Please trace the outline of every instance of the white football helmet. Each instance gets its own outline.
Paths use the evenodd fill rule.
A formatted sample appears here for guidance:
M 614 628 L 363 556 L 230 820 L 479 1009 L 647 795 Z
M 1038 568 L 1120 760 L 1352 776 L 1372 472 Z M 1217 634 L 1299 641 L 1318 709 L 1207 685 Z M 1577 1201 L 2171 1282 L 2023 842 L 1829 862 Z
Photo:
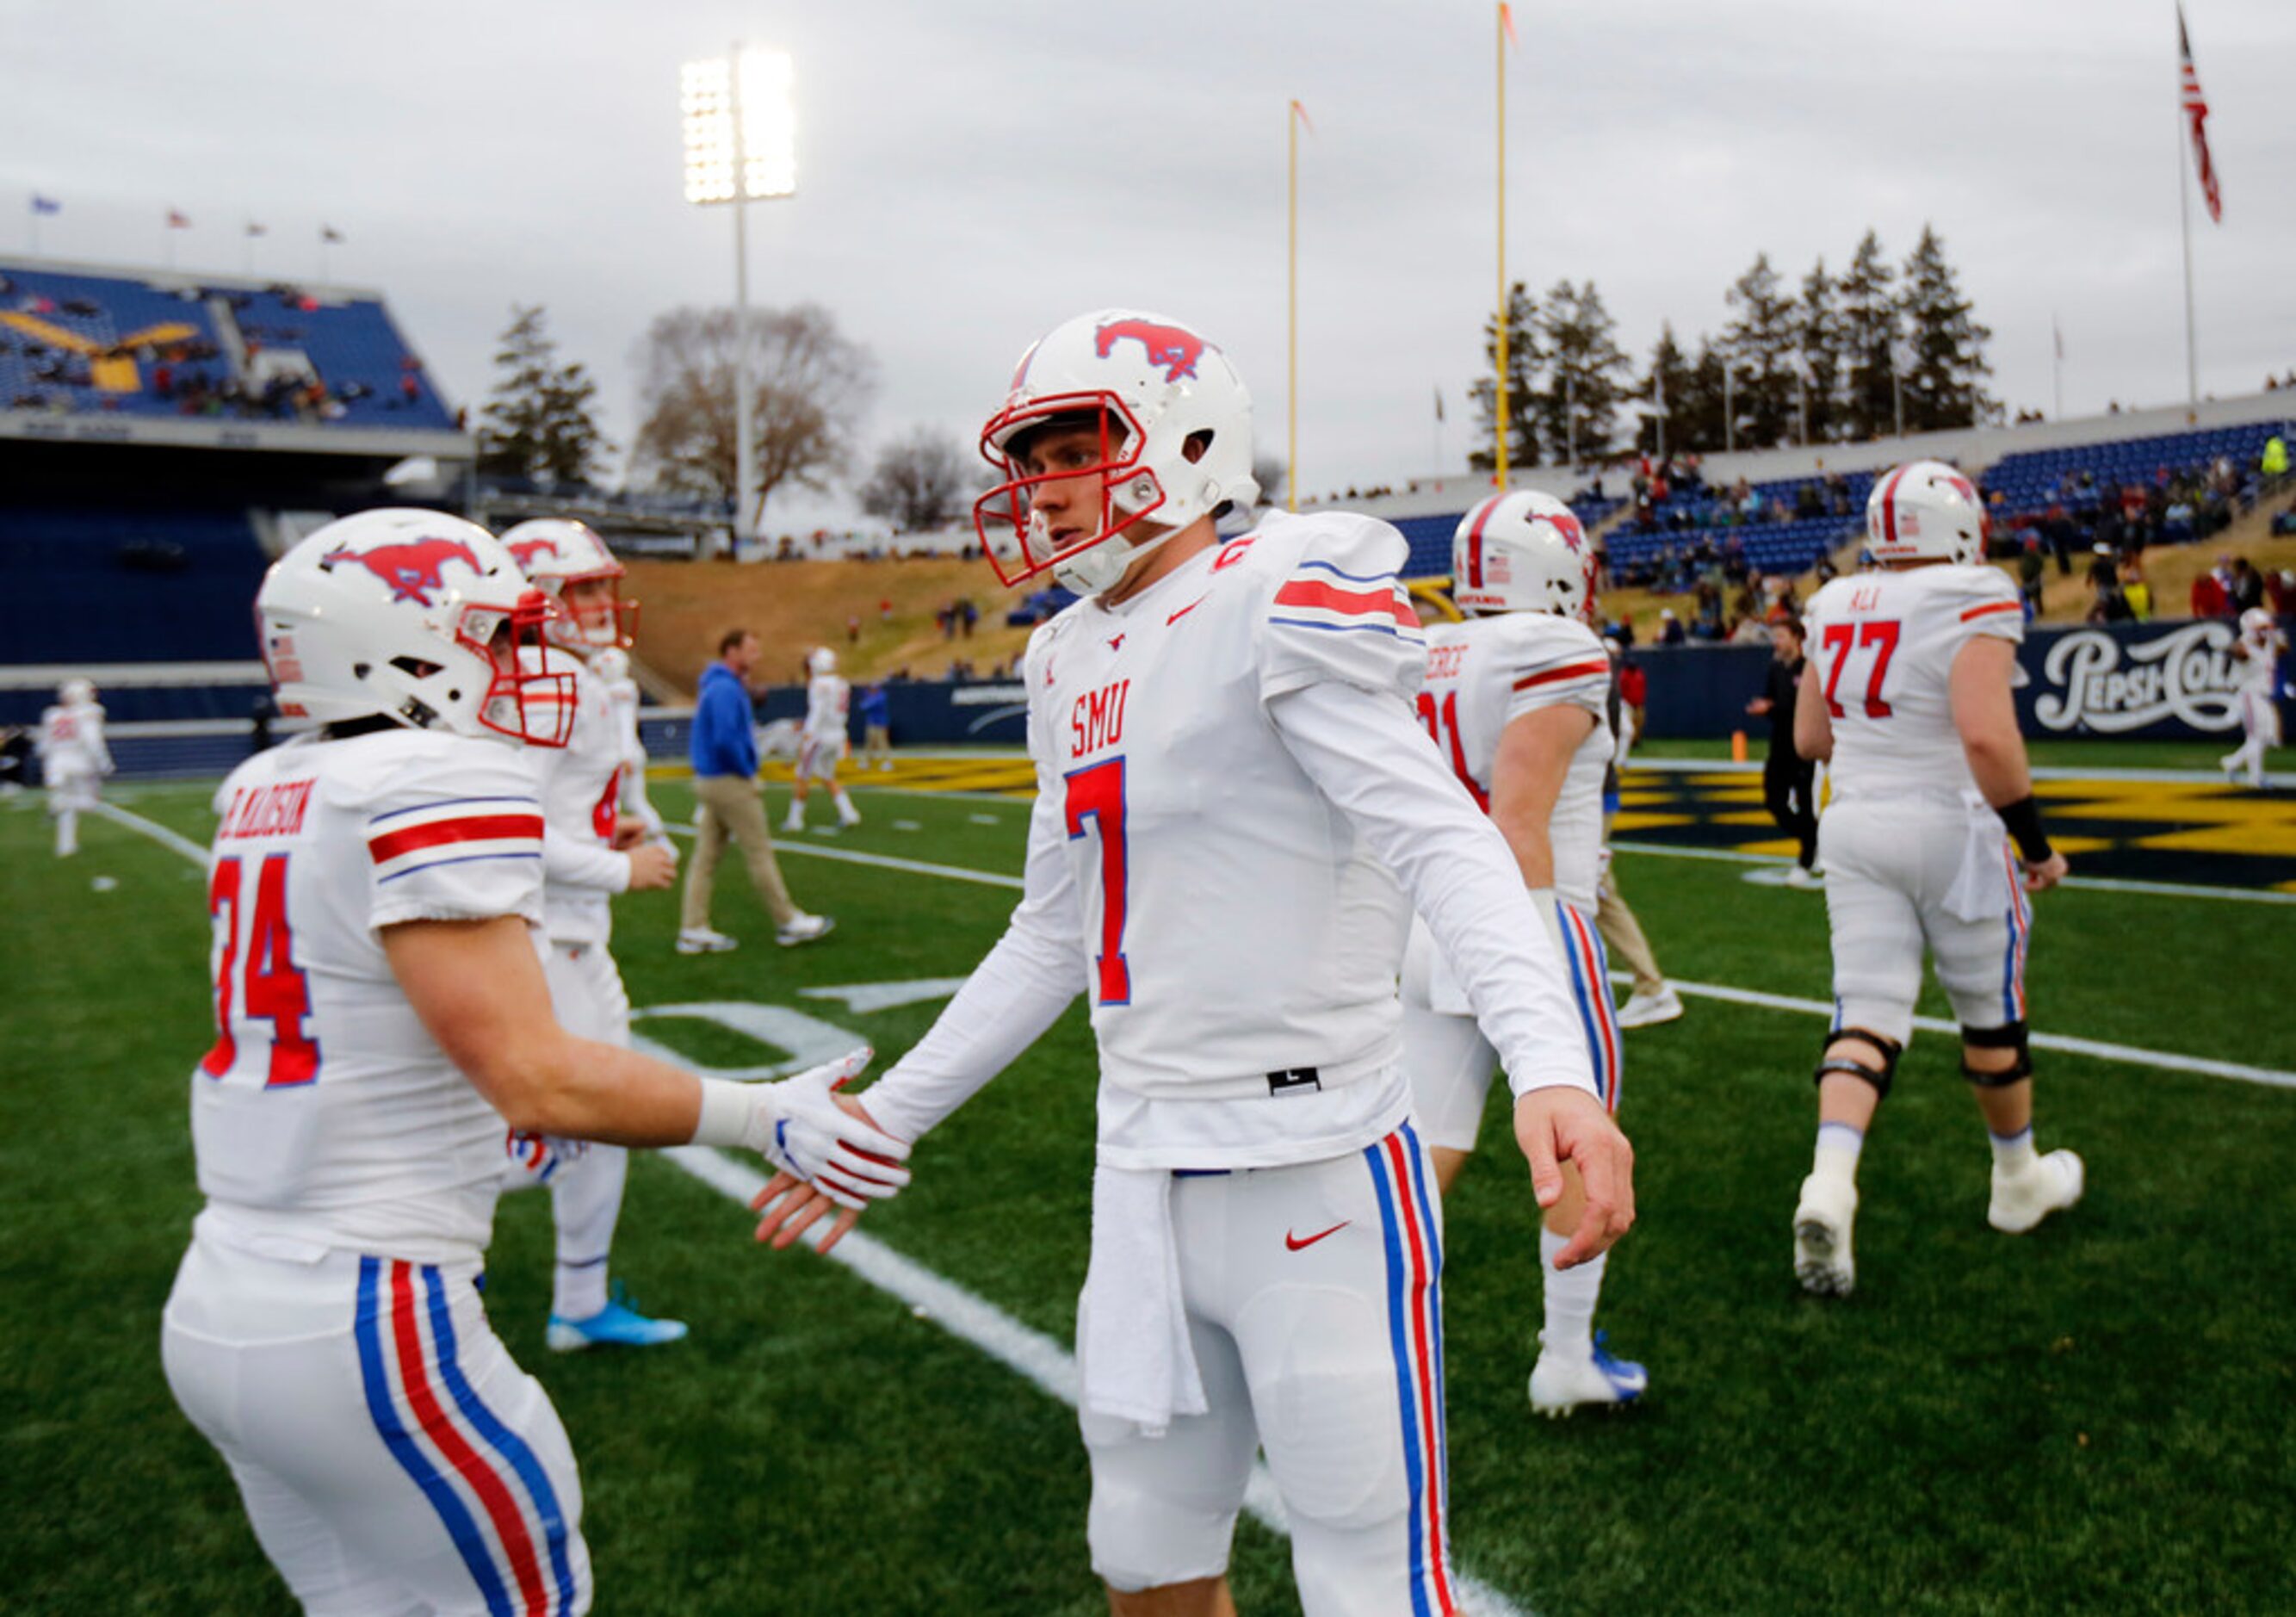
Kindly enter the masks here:
M 1900 464 L 1877 480 L 1869 497 L 1866 513 L 1868 552 L 1877 562 L 1905 561 L 1945 561 L 1958 563 L 1981 562 L 1986 555 L 1988 521 L 1983 501 L 1973 483 L 1957 469 L 1937 460 L 1923 460 Z
M 834 674 L 838 665 L 837 653 L 831 648 L 824 646 L 814 650 L 808 656 L 808 662 L 809 672 L 816 677 L 826 676 Z
M 1008 586 L 1052 570 L 1062 583 L 1085 595 L 1112 585 L 1153 544 L 1202 517 L 1255 504 L 1250 394 L 1226 355 L 1193 330 L 1161 316 L 1128 310 L 1104 310 L 1063 322 L 1024 352 L 1002 407 L 984 424 L 979 446 L 1000 480 L 974 504 L 975 528 L 998 575 Z M 1089 426 L 1099 433 L 1095 463 L 1029 474 L 1022 464 L 1030 430 L 1054 423 Z M 1100 480 L 1097 521 L 1053 530 L 1035 506 L 1034 488 L 1044 483 L 1088 476 Z M 1145 520 L 1161 531 L 1144 544 L 1108 544 Z
M 1591 622 L 1595 596 L 1596 562 L 1594 547 L 1577 516 L 1563 501 L 1538 490 L 1520 489 L 1488 497 L 1464 515 L 1455 532 L 1452 594 L 1456 605 L 1471 615 L 1521 611 L 1546 612 Z
M 628 653 L 618 647 L 607 647 L 597 652 L 590 662 L 591 671 L 603 682 L 610 685 L 624 683 L 630 679 Z
M 619 592 L 626 570 L 596 532 L 581 521 L 541 518 L 521 523 L 504 533 L 501 541 L 530 582 L 558 603 L 561 610 L 548 627 L 549 638 L 568 649 L 586 653 L 607 647 L 626 647 L 634 643 L 639 603 L 622 599 Z M 605 580 L 612 586 L 610 600 L 577 609 L 564 600 L 566 586 L 594 580 Z
M 308 535 L 270 568 L 255 600 L 258 635 L 283 715 L 336 722 L 381 715 L 406 726 L 475 736 L 493 734 L 542 746 L 565 746 L 576 715 L 573 675 L 542 672 L 545 628 L 555 608 L 547 596 L 529 586 L 507 550 L 481 527 L 424 509 L 383 509 L 341 519 Z
M 59 704 L 65 706 L 80 706 L 93 704 L 95 699 L 95 686 L 86 678 L 76 677 L 63 681 L 59 686 L 57 694 Z

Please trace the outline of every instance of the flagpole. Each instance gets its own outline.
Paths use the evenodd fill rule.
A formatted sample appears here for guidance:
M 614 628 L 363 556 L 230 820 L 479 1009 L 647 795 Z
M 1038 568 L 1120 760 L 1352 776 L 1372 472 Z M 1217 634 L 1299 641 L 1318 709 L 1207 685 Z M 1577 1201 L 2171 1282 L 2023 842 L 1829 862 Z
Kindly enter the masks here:
M 2061 326 L 2054 310 L 2052 325 L 2053 338 L 2053 419 L 2061 422 L 2063 418 L 2062 376 L 2063 358 L 2063 347 Z
M 1300 103 L 1296 98 L 1288 103 L 1286 113 L 1288 153 L 1287 170 L 1287 442 L 1286 508 L 1295 513 L 1300 506 L 1297 443 L 1298 405 L 1297 272 L 1298 137 L 1300 119 Z
M 2197 406 L 2197 381 L 2192 245 L 2189 209 L 2189 182 L 2186 172 L 2187 164 L 2194 160 L 2189 149 L 2188 116 L 2180 100 L 2177 111 L 2178 132 L 2177 173 L 2179 183 L 2179 214 L 2183 259 L 2185 327 L 2187 364 L 2188 408 Z
M 1510 311 L 1505 266 L 1505 94 L 1506 0 L 1500 0 L 1497 9 L 1496 44 L 1497 294 L 1496 412 L 1495 485 L 1504 493 L 1509 485 L 1509 401 L 1508 397 L 1509 345 L 1508 318 Z

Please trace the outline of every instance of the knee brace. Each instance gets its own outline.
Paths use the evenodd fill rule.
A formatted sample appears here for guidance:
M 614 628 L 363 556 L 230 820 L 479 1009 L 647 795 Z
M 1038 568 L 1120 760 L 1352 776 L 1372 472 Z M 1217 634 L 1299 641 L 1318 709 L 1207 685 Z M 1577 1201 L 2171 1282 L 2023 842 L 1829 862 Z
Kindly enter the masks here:
M 1814 1081 L 1821 1083 L 1829 1073 L 1839 1073 L 1859 1078 L 1876 1089 L 1877 1098 L 1887 1098 L 1903 1048 L 1901 1044 L 1866 1029 L 1847 1026 L 1829 1033 L 1825 1043 L 1828 1049 L 1840 1039 L 1853 1038 L 1865 1042 L 1875 1051 L 1880 1062 L 1878 1066 L 1849 1055 L 1823 1055 L 1814 1073 Z
M 2021 1019 L 1993 1029 L 1962 1028 L 1964 1053 L 1962 1063 L 1963 1076 L 1977 1088 L 2004 1088 L 2029 1078 L 2034 1071 L 2030 1054 L 2028 1026 Z M 2010 1067 L 1997 1071 L 1985 1071 L 1972 1067 L 1967 1060 L 1966 1048 L 2013 1049 L 2014 1058 Z

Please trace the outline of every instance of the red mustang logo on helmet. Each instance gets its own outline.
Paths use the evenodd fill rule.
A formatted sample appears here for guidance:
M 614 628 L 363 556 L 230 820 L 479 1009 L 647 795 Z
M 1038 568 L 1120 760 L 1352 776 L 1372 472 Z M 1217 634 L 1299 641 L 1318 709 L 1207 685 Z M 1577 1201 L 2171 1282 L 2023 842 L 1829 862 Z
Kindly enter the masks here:
M 1127 318 L 1097 327 L 1095 333 L 1095 353 L 1102 358 L 1109 357 L 1117 342 L 1128 339 L 1141 341 L 1150 365 L 1165 366 L 1167 382 L 1196 377 L 1196 365 L 1207 346 L 1203 339 L 1182 328 Z
M 341 547 L 323 558 L 327 564 L 356 561 L 392 587 L 394 601 L 411 600 L 427 607 L 435 605 L 430 592 L 445 589 L 441 569 L 449 560 L 459 560 L 478 575 L 485 571 L 479 559 L 463 541 L 441 538 L 425 538 L 379 546 L 360 553 Z
M 553 557 L 562 560 L 563 556 L 555 540 L 548 538 L 536 538 L 508 544 L 508 548 L 522 570 L 530 570 L 537 555 L 545 551 Z
M 1575 554 L 1582 552 L 1585 546 L 1585 536 L 1582 525 L 1573 513 L 1560 513 L 1549 519 L 1569 549 Z

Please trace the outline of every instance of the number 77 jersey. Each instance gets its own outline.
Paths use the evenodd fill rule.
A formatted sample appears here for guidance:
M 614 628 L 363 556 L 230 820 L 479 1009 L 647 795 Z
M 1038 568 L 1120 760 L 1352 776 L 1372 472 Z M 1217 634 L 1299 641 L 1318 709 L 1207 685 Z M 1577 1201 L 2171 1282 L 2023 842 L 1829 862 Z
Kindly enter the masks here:
M 2006 574 L 1989 566 L 1940 563 L 1906 570 L 1862 573 L 1834 579 L 1813 596 L 1807 612 L 1808 647 L 1835 739 L 1831 774 L 1836 793 L 1976 789 L 1950 710 L 1950 674 L 1959 650 L 1975 636 L 2021 642 L 2022 612 L 2015 586 Z

